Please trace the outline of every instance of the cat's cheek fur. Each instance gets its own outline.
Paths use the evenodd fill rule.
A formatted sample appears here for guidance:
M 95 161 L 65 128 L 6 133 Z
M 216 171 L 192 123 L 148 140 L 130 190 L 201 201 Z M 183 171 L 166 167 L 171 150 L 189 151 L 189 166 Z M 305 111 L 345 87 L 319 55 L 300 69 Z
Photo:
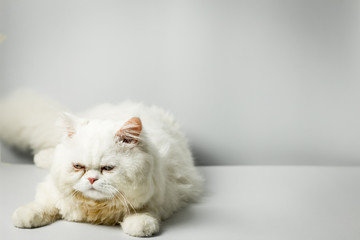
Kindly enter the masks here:
M 162 174 L 154 166 L 156 160 L 149 156 L 141 160 L 142 164 L 138 164 L 136 168 L 126 172 L 124 175 L 126 176 L 125 178 L 121 177 L 123 174 L 118 174 L 119 178 L 115 180 L 117 181 L 116 187 L 122 190 L 128 199 L 133 205 L 136 208 L 141 208 L 148 203 L 151 198 L 153 198 L 157 191 L 156 187 L 158 179 L 162 179 Z M 156 179 L 153 178 L 156 176 Z
M 151 215 L 147 213 L 139 213 L 131 215 L 130 215 L 125 218 L 121 224 L 121 226 L 124 232 L 129 235 L 137 237 L 148 237 L 154 235 L 154 234 L 159 232 L 160 227 L 159 220 Z

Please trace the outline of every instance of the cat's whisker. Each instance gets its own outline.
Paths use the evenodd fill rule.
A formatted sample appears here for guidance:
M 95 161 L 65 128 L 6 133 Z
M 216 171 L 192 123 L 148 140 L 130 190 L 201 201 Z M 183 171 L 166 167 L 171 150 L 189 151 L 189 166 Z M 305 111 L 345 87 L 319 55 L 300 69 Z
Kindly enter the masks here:
M 131 201 L 127 201 L 129 200 L 120 192 L 119 192 L 121 195 L 130 206 L 134 212 L 135 214 L 136 212 L 136 211 L 134 207 L 130 202 Z
M 113 205 L 115 205 L 114 200 L 116 200 L 120 201 L 124 208 L 127 214 L 131 214 L 131 209 L 135 214 L 136 212 L 135 208 L 132 204 L 125 196 L 122 192 L 113 187 L 114 186 L 103 184 L 105 185 L 101 185 L 100 189 L 98 191 L 102 192 L 107 195 L 110 195 L 110 198 L 114 199 L 112 201 Z M 71 197 L 79 197 L 79 195 L 83 195 L 81 191 L 75 189 L 72 193 Z M 79 183 L 77 186 L 78 189 L 87 188 L 89 184 L 85 183 Z M 97 209 L 103 209 L 109 206 L 104 204 L 102 205 L 97 205 Z M 87 208 L 87 209 L 91 208 L 86 201 L 83 206 Z
M 127 214 L 130 214 L 130 210 L 126 200 L 122 194 L 117 194 L 121 192 L 117 191 L 117 193 L 115 193 L 115 197 L 121 201 L 123 206 L 125 207 Z
M 73 190 L 71 194 L 72 199 L 73 198 L 78 196 L 76 195 L 79 195 L 80 192 L 77 190 Z
M 135 213 L 136 213 L 136 211 L 134 207 L 130 202 L 131 201 L 127 201 L 129 200 L 124 196 L 124 194 L 118 190 L 114 189 L 116 190 L 119 195 L 120 193 L 120 196 L 124 199 L 127 204 L 126 204 L 128 208 L 128 205 L 130 205 L 130 206 Z
M 120 191 L 119 191 L 115 188 L 111 186 L 105 185 L 103 187 L 104 189 L 109 190 L 108 194 L 110 194 L 114 199 L 118 199 L 121 202 L 125 209 L 128 214 L 130 213 L 130 210 L 127 203 L 128 202 L 124 196 L 122 195 Z
M 126 200 L 122 198 L 120 198 L 121 194 L 120 196 L 116 194 L 115 197 L 121 201 L 122 203 L 122 204 L 126 210 L 126 213 L 129 214 L 130 214 L 130 210 L 126 203 Z

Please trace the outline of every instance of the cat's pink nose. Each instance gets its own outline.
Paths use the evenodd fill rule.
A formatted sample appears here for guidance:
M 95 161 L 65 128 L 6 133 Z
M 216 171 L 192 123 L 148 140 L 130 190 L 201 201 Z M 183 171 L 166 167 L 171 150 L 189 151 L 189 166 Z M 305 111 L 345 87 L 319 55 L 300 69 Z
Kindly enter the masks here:
M 99 179 L 95 178 L 88 178 L 89 182 L 92 184 L 97 180 Z

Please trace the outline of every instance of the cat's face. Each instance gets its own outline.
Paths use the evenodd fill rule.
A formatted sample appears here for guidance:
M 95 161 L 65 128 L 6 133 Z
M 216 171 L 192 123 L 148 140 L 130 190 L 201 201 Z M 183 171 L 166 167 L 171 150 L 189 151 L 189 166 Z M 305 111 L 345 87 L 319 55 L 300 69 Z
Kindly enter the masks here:
M 119 127 L 118 124 L 110 121 L 81 121 L 76 123 L 74 127 L 68 127 L 67 134 L 62 143 L 57 147 L 52 172 L 61 191 L 71 195 L 80 194 L 84 197 L 95 200 L 101 200 L 118 198 L 121 201 L 129 201 L 136 202 L 136 198 L 143 197 L 151 193 L 151 187 L 152 157 L 146 150 L 142 142 L 142 137 L 140 136 L 142 129 L 141 121 L 137 118 L 133 118 Z
M 112 152 L 107 149 L 97 149 L 97 152 L 103 152 L 102 155 L 92 153 L 84 149 L 80 150 L 82 147 L 78 145 L 76 146 L 81 148 L 77 149 L 72 148 L 70 151 L 69 156 L 70 161 L 67 161 L 66 169 L 69 176 L 74 180 L 72 183 L 72 188 L 78 193 L 80 193 L 84 196 L 96 200 L 110 199 L 120 194 L 120 188 L 117 183 L 119 182 L 119 176 L 122 176 L 120 163 L 121 161 L 120 156 L 117 156 L 116 152 Z M 95 145 L 99 145 L 99 143 L 95 143 Z

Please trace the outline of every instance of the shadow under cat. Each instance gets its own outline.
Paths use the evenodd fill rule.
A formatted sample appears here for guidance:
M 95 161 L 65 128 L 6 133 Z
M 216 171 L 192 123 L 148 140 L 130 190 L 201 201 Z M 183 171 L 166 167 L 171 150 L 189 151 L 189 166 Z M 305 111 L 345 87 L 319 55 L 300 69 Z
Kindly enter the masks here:
M 31 152 L 24 152 L 0 142 L 0 162 L 4 163 L 15 164 L 34 164 L 33 160 L 33 156 L 29 153 Z

